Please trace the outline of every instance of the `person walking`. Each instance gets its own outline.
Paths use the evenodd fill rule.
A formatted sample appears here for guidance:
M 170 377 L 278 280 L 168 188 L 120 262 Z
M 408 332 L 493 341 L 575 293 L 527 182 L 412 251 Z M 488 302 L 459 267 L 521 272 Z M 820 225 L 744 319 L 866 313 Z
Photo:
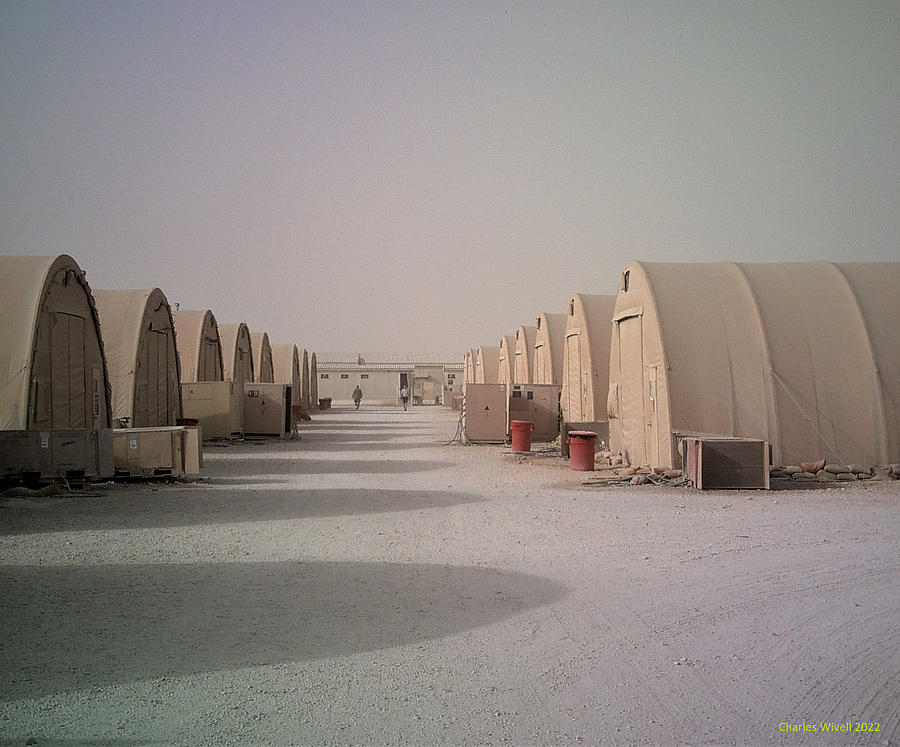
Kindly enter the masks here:
M 409 394 L 409 390 L 408 386 L 404 385 L 400 391 L 400 396 L 403 406 L 405 412 L 408 408 Z
M 355 404 L 355 409 L 359 410 L 360 403 L 364 394 L 358 384 L 352 394 L 352 398 Z

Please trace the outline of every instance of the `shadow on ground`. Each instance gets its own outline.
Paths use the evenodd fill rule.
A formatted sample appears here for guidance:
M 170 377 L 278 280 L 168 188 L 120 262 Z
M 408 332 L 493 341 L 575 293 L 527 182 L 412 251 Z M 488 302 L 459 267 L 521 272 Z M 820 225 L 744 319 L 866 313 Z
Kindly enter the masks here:
M 306 451 L 321 452 L 339 452 L 344 451 L 348 452 L 361 451 L 398 451 L 439 447 L 447 443 L 436 440 L 409 442 L 405 443 L 394 440 L 382 442 L 371 440 L 362 440 L 325 442 L 318 440 L 306 443 Z
M 116 491 L 100 497 L 70 497 L 19 502 L 15 507 L 0 509 L 0 535 L 29 534 L 46 532 L 154 528 L 224 524 L 236 522 L 258 522 L 440 508 L 482 501 L 480 497 L 471 493 L 419 490 L 322 489 L 310 490 L 291 490 L 277 483 L 272 487 L 262 486 L 257 489 L 246 487 L 215 490 L 214 486 L 190 491 L 161 489 L 155 492 Z
M 483 568 L 391 563 L 291 562 L 166 565 L 112 565 L 88 567 L 0 566 L 0 593 L 4 602 L 4 644 L 0 649 L 0 700 L 15 700 L 86 688 L 129 683 L 144 679 L 307 660 L 413 644 L 495 623 L 524 610 L 550 604 L 564 597 L 565 587 L 537 576 Z
M 269 454 L 260 454 L 258 458 L 211 461 L 204 465 L 204 473 L 212 477 L 221 474 L 232 476 L 239 475 L 253 475 L 268 476 L 282 474 L 372 474 L 409 473 L 434 470 L 457 466 L 453 462 L 426 460 L 406 460 L 384 459 L 361 460 L 343 459 L 310 459 L 297 456 L 293 457 L 273 456 Z

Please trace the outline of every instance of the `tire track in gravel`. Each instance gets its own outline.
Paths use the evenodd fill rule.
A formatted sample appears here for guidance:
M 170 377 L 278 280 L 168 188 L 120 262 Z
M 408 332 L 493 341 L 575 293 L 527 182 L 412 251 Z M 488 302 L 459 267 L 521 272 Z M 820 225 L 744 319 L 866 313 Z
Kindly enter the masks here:
M 733 683 L 750 687 L 777 731 L 778 721 L 807 722 L 831 721 L 842 723 L 856 715 L 859 720 L 880 721 L 885 738 L 896 737 L 900 696 L 896 684 L 900 671 L 900 634 L 894 621 L 900 618 L 900 572 L 889 558 L 864 558 L 858 561 L 836 565 L 797 563 L 753 577 L 748 574 L 721 581 L 704 597 L 701 586 L 710 582 L 704 576 L 692 577 L 670 588 L 678 598 L 697 600 L 695 609 L 676 616 L 669 610 L 654 613 L 663 629 L 680 640 L 690 635 L 692 645 L 717 650 L 724 677 L 733 662 L 740 664 L 732 673 Z M 730 652 L 722 647 L 731 644 L 727 632 L 736 621 L 743 622 L 744 636 Z M 797 734 L 777 734 L 771 738 L 791 741 Z M 773 725 L 760 722 L 757 729 L 772 729 Z M 710 597 L 719 603 L 704 603 Z
M 806 639 L 802 652 L 834 651 L 835 665 L 805 688 L 797 687 L 795 691 L 803 693 L 791 710 L 797 717 L 817 722 L 826 721 L 841 723 L 848 721 L 878 722 L 881 726 L 880 739 L 895 739 L 900 729 L 900 630 L 893 623 L 900 615 L 894 600 L 888 600 L 877 609 L 861 618 L 849 619 L 837 626 L 812 635 L 807 629 L 797 629 Z
M 697 736 L 699 731 L 706 740 L 725 741 L 737 734 L 753 734 L 756 727 L 745 717 L 742 707 L 726 697 L 701 663 L 684 659 L 678 655 L 678 646 L 673 645 L 625 600 L 606 588 L 594 596 L 603 603 L 577 601 L 552 612 L 562 635 L 559 644 L 549 651 L 549 658 L 572 654 L 571 642 L 580 654 L 581 669 L 560 695 L 567 698 L 567 691 L 592 692 L 603 686 L 609 669 L 615 672 L 617 680 L 640 693 L 638 718 L 652 718 L 674 737 L 679 733 Z

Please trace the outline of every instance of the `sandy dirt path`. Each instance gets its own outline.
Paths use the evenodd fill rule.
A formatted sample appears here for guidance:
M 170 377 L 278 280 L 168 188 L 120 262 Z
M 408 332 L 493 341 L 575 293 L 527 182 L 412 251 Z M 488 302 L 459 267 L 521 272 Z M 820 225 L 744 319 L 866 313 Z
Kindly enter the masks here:
M 95 495 L 4 501 L 0 514 L 0 551 L 3 637 L 0 646 L 0 744 L 354 744 L 899 744 L 900 731 L 900 484 L 895 481 L 791 492 L 710 491 L 649 487 L 589 488 L 561 459 L 546 456 L 516 457 L 500 446 L 448 446 L 457 419 L 443 408 L 365 409 L 322 413 L 303 428 L 303 440 L 209 448 L 202 483 L 99 486 Z M 879 723 L 879 732 L 821 734 L 825 723 Z M 817 731 L 786 731 L 783 724 L 815 726 Z

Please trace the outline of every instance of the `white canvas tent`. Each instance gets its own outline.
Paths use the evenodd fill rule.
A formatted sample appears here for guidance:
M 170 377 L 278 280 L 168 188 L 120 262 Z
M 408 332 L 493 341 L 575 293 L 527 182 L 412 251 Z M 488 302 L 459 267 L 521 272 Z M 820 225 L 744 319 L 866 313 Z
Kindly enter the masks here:
M 176 333 L 181 381 L 185 383 L 211 381 L 223 381 L 223 362 L 217 322 L 211 310 L 177 310 L 172 313 Z
M 476 350 L 476 370 L 475 375 L 476 379 L 475 383 L 497 384 L 499 375 L 499 347 L 495 346 L 479 346 Z
M 3 322 L 0 326 L 0 430 L 109 429 L 111 420 L 108 377 L 99 323 L 91 290 L 83 272 L 75 260 L 67 255 L 52 256 L 0 256 L 0 294 L 4 302 Z
M 272 350 L 267 332 L 251 332 L 251 336 L 254 366 L 255 381 L 258 383 L 274 383 L 274 373 L 272 359 Z
M 565 337 L 567 314 L 554 314 L 542 313 L 536 320 L 536 334 L 534 350 L 533 377 L 535 384 L 552 384 L 561 385 L 563 378 Z
M 611 295 L 594 295 L 576 293 L 569 301 L 565 338 L 561 402 L 564 421 L 568 423 L 607 423 L 607 418 L 605 405 L 609 379 L 609 359 L 611 323 L 616 297 Z
M 248 326 L 243 322 L 218 325 L 223 357 L 223 375 L 225 381 L 231 381 L 241 385 L 245 383 L 254 381 L 253 354 L 251 335 Z
M 100 319 L 111 388 L 111 405 L 113 421 L 118 427 L 147 428 L 175 426 L 181 415 L 180 379 L 174 323 L 166 296 L 159 288 L 146 290 L 95 290 L 94 296 Z
M 530 326 L 521 326 L 516 330 L 514 361 L 514 383 L 519 384 L 533 384 L 533 370 L 532 370 L 537 328 Z
M 703 434 L 768 440 L 776 465 L 823 458 L 837 463 L 879 464 L 900 461 L 900 336 L 896 333 L 900 312 L 900 263 L 668 264 L 629 262 L 622 275 L 614 312 L 608 404 L 612 448 L 624 452 L 631 462 L 670 466 L 677 462 L 678 434 Z
M 505 383 L 510 384 L 515 383 L 515 338 L 511 335 L 505 335 L 500 338 L 498 348 L 498 383 Z
M 291 385 L 291 405 L 302 405 L 301 393 L 302 389 L 300 367 L 300 358 L 296 344 L 277 344 L 271 347 L 274 376 L 274 383 Z

